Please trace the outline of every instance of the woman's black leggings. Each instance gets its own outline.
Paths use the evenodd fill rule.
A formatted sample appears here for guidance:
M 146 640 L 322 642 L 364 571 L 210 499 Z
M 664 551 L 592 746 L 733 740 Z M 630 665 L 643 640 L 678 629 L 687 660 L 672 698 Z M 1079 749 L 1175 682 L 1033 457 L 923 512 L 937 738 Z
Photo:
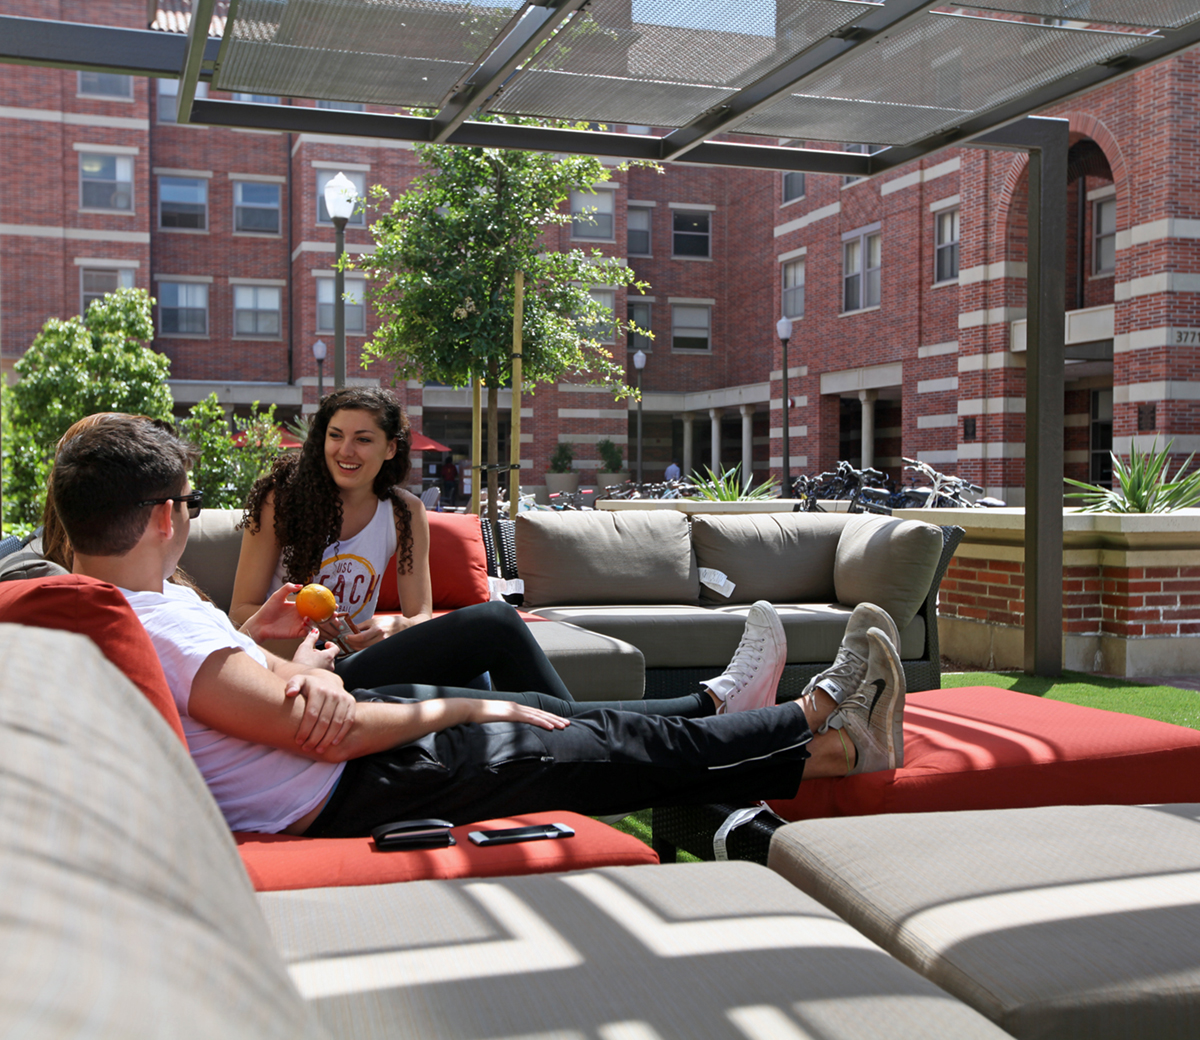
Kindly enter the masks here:
M 418 688 L 407 696 L 425 699 L 460 697 L 506 700 L 537 707 L 565 717 L 600 709 L 638 712 L 644 714 L 701 717 L 715 713 L 714 701 L 704 690 L 675 698 L 576 702 L 530 632 L 530 627 L 511 606 L 497 601 L 465 607 L 404 630 L 346 658 L 339 659 L 334 668 L 348 689 L 375 689 L 400 683 Z M 484 672 L 490 673 L 493 689 L 486 691 L 466 688 L 471 681 Z

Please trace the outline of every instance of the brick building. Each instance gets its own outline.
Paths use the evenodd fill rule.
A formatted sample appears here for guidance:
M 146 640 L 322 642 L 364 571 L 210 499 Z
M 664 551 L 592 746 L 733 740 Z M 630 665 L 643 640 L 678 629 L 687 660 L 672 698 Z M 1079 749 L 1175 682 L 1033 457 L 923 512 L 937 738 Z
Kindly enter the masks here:
M 573 205 L 598 209 L 598 220 L 551 229 L 549 245 L 580 244 L 624 257 L 651 287 L 646 296 L 601 289 L 615 308 L 654 330 L 654 342 L 613 344 L 618 355 L 648 352 L 643 375 L 646 473 L 657 477 L 673 456 L 686 467 L 746 462 L 759 478 L 782 467 L 782 401 L 790 399 L 791 469 L 816 473 L 841 458 L 870 462 L 899 476 L 902 455 L 964 474 L 1015 505 L 1023 502 L 1024 349 L 1026 159 L 1020 154 L 957 147 L 870 180 L 717 168 L 632 169 Z M 332 339 L 334 235 L 319 198 L 324 181 L 341 170 L 361 187 L 404 188 L 418 171 L 412 147 L 400 141 L 208 128 L 174 123 L 174 81 L 0 65 L 0 163 L 11 189 L 0 202 L 0 352 L 7 372 L 48 316 L 76 314 L 92 295 L 123 284 L 145 287 L 157 297 L 155 346 L 172 360 L 172 390 L 181 409 L 215 389 L 230 409 L 274 401 L 285 415 L 313 407 L 318 393 L 312 342 Z M 1070 122 L 1072 149 L 1068 191 L 1067 366 L 1063 415 L 1068 475 L 1106 479 L 1108 449 L 1171 439 L 1183 455 L 1200 444 L 1200 233 L 1200 56 L 1193 51 L 1047 110 Z M 634 456 L 633 409 L 590 386 L 563 383 L 522 399 L 523 483 L 538 484 L 557 442 L 571 441 L 585 482 L 597 469 L 596 441 L 608 437 Z M 464 454 L 469 450 L 469 391 L 409 383 L 396 387 L 416 427 Z M 144 28 L 145 0 L 2 1 L 3 13 Z M 347 340 L 350 379 L 390 383 L 386 366 L 359 367 L 373 320 L 359 281 L 350 277 Z M 774 324 L 782 312 L 794 318 L 786 392 Z M 351 254 L 371 248 L 365 222 L 346 230 Z M 186 23 L 161 4 L 155 28 L 179 32 Z M 310 106 L 309 99 L 253 99 Z

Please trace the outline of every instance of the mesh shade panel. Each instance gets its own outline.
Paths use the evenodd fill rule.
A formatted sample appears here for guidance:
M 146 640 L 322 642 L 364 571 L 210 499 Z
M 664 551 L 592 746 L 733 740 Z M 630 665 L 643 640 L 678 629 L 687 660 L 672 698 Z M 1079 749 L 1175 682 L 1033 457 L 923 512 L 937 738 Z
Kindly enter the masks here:
M 491 107 L 498 112 L 679 127 L 871 9 L 873 5 L 824 0 L 749 0 L 736 7 L 723 7 L 717 28 L 711 5 L 703 0 L 646 0 L 636 5 L 636 22 L 629 0 L 595 0 L 586 13 L 577 15 L 540 52 Z
M 1114 25 L 1160 28 L 1178 28 L 1200 17 L 1200 3 L 1195 0 L 986 0 L 986 2 L 970 6 L 985 10 L 999 11 Z
M 736 131 L 819 140 L 865 140 L 879 143 L 906 144 L 961 122 L 965 116 L 989 110 L 1055 81 L 1075 71 L 1145 44 L 1145 36 L 1129 33 L 1083 31 L 1025 22 L 932 14 L 893 33 L 887 33 L 854 52 L 831 72 L 823 71 L 801 81 L 794 93 L 737 125 Z M 845 118 L 861 129 L 829 135 L 827 124 L 830 100 L 860 104 L 861 113 L 852 117 L 853 104 L 848 105 Z M 906 138 L 889 121 L 906 120 L 918 133 Z M 807 113 L 810 100 L 821 132 L 810 130 Z M 945 115 L 939 122 L 937 109 Z
M 486 5 L 405 0 L 240 0 L 227 28 L 221 63 L 213 82 L 218 89 L 271 95 L 313 97 L 394 105 L 436 107 L 458 79 L 468 72 L 524 6 L 523 0 L 492 0 Z

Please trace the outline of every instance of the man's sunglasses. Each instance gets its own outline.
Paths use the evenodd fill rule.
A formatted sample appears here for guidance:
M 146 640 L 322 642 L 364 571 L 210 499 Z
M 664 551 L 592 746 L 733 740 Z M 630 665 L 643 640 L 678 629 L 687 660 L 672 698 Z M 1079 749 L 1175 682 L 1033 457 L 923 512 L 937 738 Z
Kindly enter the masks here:
M 150 506 L 170 502 L 182 503 L 187 505 L 189 519 L 197 519 L 201 512 L 203 497 L 203 491 L 195 491 L 187 495 L 179 495 L 142 501 L 137 503 L 138 507 Z

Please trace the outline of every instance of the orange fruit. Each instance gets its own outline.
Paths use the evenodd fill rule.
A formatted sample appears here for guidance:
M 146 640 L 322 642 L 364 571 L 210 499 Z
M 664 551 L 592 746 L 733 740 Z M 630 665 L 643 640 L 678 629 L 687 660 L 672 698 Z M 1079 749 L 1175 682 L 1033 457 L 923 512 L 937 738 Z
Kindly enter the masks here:
M 295 602 L 298 612 L 303 616 L 316 623 L 324 622 L 334 615 L 337 608 L 337 604 L 332 592 L 324 586 L 319 584 L 307 584 L 296 594 Z

